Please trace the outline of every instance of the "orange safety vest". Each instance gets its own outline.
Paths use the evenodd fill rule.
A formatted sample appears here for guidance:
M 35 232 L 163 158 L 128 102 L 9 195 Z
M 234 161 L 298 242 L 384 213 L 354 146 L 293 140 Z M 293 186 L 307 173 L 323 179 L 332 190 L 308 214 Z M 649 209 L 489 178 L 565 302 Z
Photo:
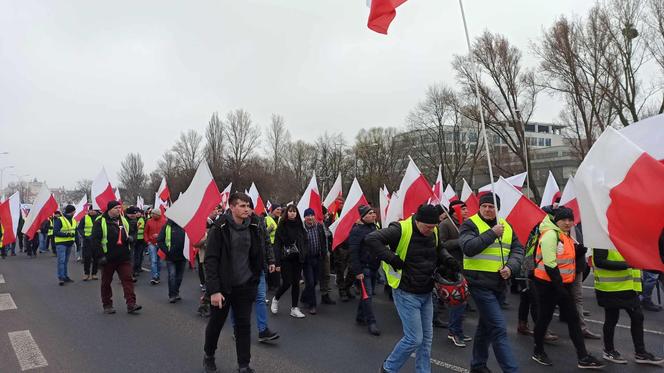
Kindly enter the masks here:
M 575 251 L 574 242 L 567 234 L 560 234 L 558 238 L 558 247 L 556 253 L 556 262 L 562 278 L 563 283 L 567 284 L 574 282 L 576 273 L 575 258 Z M 536 267 L 534 271 L 534 276 L 539 279 L 549 282 L 551 282 L 551 280 L 545 269 L 544 263 L 542 262 L 543 258 L 541 250 L 541 237 L 548 231 L 544 231 L 540 237 L 536 253 Z

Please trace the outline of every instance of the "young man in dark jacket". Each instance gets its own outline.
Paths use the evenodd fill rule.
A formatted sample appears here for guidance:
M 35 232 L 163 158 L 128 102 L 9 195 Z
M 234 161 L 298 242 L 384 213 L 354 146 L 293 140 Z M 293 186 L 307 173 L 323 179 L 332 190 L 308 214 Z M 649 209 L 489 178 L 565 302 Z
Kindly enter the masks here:
M 121 282 L 128 313 L 134 314 L 143 307 L 136 304 L 136 296 L 134 292 L 134 284 L 132 280 L 132 271 L 129 244 L 133 238 L 128 235 L 129 227 L 128 221 L 121 216 L 122 206 L 116 201 L 110 201 L 107 205 L 107 211 L 98 219 L 94 222 L 91 239 L 93 249 L 97 254 L 99 265 L 102 271 L 101 288 L 101 298 L 105 314 L 115 314 L 112 299 L 111 283 L 114 273 L 117 272 Z
M 264 255 L 260 229 L 257 224 L 251 222 L 250 197 L 243 193 L 233 193 L 229 199 L 231 214 L 221 215 L 214 223 L 208 234 L 205 258 L 206 288 L 211 300 L 211 313 L 205 333 L 204 358 L 204 370 L 209 373 L 218 371 L 215 361 L 215 354 L 220 334 L 231 307 L 234 311 L 236 326 L 235 330 L 237 359 L 240 373 L 251 373 L 255 372 L 249 366 L 251 354 L 250 349 L 251 310 L 256 299 L 258 282 L 263 269 Z
M 359 224 L 354 225 L 350 232 L 348 241 L 350 250 L 352 272 L 356 274 L 356 279 L 363 282 L 367 297 L 360 300 L 356 314 L 356 323 L 363 325 L 368 325 L 368 330 L 371 335 L 379 336 L 381 333 L 376 324 L 376 319 L 373 311 L 372 304 L 373 289 L 375 288 L 380 262 L 370 251 L 364 240 L 367 235 L 377 230 L 376 220 L 377 214 L 371 206 L 363 205 L 358 207 L 361 220 Z
M 186 262 L 184 255 L 185 246 L 185 231 L 169 218 L 166 223 L 162 228 L 157 238 L 157 243 L 158 249 L 164 253 L 167 266 L 168 276 L 168 294 L 170 303 L 175 303 L 181 300 L 179 293 L 180 286 L 183 278 Z
M 317 301 L 315 289 L 320 277 L 321 266 L 321 258 L 328 252 L 328 242 L 323 225 L 317 222 L 315 216 L 313 209 L 309 208 L 304 211 L 304 226 L 306 234 L 306 243 L 308 248 L 303 265 L 303 270 L 305 286 L 301 296 L 301 300 L 309 309 L 309 313 L 313 315 L 317 314 Z

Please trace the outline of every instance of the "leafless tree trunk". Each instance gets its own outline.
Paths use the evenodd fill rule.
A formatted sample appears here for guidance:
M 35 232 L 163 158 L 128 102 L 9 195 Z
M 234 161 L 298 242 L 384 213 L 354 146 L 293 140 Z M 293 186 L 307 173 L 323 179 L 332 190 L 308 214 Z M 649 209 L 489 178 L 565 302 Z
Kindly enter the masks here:
M 410 147 L 399 144 L 398 139 L 399 131 L 392 127 L 375 127 L 367 130 L 363 129 L 358 133 L 352 153 L 353 157 L 349 157 L 346 164 L 352 167 L 351 162 L 357 164 L 357 178 L 368 201 L 377 206 L 379 199 L 378 193 L 383 184 L 394 186 L 398 183 L 407 161 L 407 152 Z
M 121 164 L 121 169 L 118 175 L 121 183 L 121 187 L 125 190 L 125 194 L 124 199 L 131 204 L 135 201 L 137 196 L 143 192 L 147 178 L 147 177 L 144 171 L 144 165 L 140 153 L 129 153 L 125 158 Z
M 205 138 L 206 142 L 205 149 L 205 158 L 216 181 L 220 182 L 224 164 L 224 144 L 223 123 L 219 118 L 218 114 L 216 112 L 212 114 L 205 132 Z
M 296 141 L 296 142 L 289 144 L 286 154 L 285 162 L 292 176 L 293 180 L 287 180 L 288 184 L 293 186 L 292 190 L 296 191 L 298 196 L 304 191 L 314 168 L 316 161 L 316 151 L 314 146 L 301 140 Z
M 229 151 L 227 155 L 227 162 L 232 173 L 234 180 L 238 178 L 247 160 L 256 149 L 260 142 L 260 130 L 252 121 L 249 113 L 242 109 L 238 109 L 227 114 L 224 128 L 224 132 Z
M 285 151 L 285 147 L 290 141 L 290 134 L 285 125 L 283 117 L 277 114 L 272 114 L 271 121 L 266 133 L 268 149 L 272 158 L 271 160 L 272 164 L 272 171 L 273 175 L 277 175 L 282 166 L 283 160 L 282 156 Z

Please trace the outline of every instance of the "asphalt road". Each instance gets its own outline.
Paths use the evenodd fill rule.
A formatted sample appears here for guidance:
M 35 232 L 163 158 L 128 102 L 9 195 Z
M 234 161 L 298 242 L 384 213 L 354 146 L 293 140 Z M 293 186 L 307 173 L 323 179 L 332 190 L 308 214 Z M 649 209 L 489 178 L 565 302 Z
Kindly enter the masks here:
M 114 301 L 118 314 L 103 315 L 100 300 L 99 281 L 81 282 L 82 264 L 70 262 L 70 275 L 76 282 L 62 287 L 57 284 L 55 259 L 48 254 L 33 259 L 20 254 L 0 262 L 0 372 L 20 372 L 22 367 L 33 372 L 201 372 L 203 336 L 206 321 L 196 314 L 199 292 L 196 272 L 187 270 L 181 290 L 183 302 L 169 305 L 167 298 L 167 284 L 149 285 L 149 274 L 144 272 L 136 286 L 137 300 L 144 308 L 139 315 L 130 315 L 125 312 L 121 288 L 117 280 L 113 284 Z M 279 332 L 282 337 L 272 344 L 261 344 L 256 341 L 257 332 L 253 330 L 252 367 L 258 372 L 350 372 L 354 373 L 377 372 L 381 363 L 401 336 L 401 326 L 393 306 L 380 290 L 374 301 L 379 326 L 383 333 L 380 337 L 372 336 L 354 322 L 355 302 L 319 307 L 319 314 L 299 320 L 288 316 L 289 295 L 284 296 L 280 313 L 275 316 L 270 314 L 270 328 Z M 522 372 L 576 372 L 576 355 L 567 335 L 566 325 L 554 320 L 551 329 L 561 335 L 561 340 L 545 348 L 555 364 L 553 368 L 542 367 L 531 360 L 532 339 L 516 334 L 516 326 L 518 298 L 510 294 L 510 308 L 506 311 L 510 341 L 517 356 Z M 467 372 L 472 347 L 461 348 L 453 346 L 447 338 L 447 329 L 435 329 L 432 356 L 433 372 Z M 616 334 L 616 348 L 631 361 L 626 365 L 608 365 L 605 372 L 663 372 L 664 368 L 642 366 L 633 363 L 633 349 L 628 327 L 618 327 Z M 646 348 L 658 355 L 664 355 L 664 313 L 645 312 Z M 227 327 L 223 331 L 216 360 L 222 372 L 232 372 L 236 369 L 235 351 L 231 329 Z M 600 333 L 604 313 L 596 304 L 593 290 L 584 289 L 585 305 L 591 313 L 590 327 Z M 466 334 L 474 335 L 477 315 L 469 313 L 464 325 Z M 588 350 L 596 356 L 601 355 L 601 340 L 587 341 Z M 496 372 L 500 371 L 492 355 L 488 366 Z M 628 315 L 622 313 L 620 324 L 629 325 Z M 414 372 L 413 358 L 403 371 Z M 20 346 L 14 348 L 10 336 Z M 164 267 L 161 279 L 167 278 Z M 8 296 L 16 306 L 14 310 Z

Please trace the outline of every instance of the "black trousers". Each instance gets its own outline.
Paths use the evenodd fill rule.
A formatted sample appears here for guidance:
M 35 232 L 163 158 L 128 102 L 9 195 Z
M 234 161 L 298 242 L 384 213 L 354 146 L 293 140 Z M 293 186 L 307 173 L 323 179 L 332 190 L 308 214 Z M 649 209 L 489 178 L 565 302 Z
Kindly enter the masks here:
M 579 359 L 588 355 L 575 304 L 574 299 L 571 292 L 570 285 L 564 285 L 562 288 L 558 289 L 549 282 L 534 280 L 533 283 L 535 286 L 539 309 L 534 331 L 535 349 L 535 353 L 540 353 L 544 352 L 544 336 L 552 319 L 556 303 L 560 307 L 561 316 L 567 321 L 569 335 L 575 347 Z
M 234 333 L 236 346 L 237 360 L 239 366 L 244 367 L 249 365 L 251 356 L 251 315 L 257 293 L 257 284 L 247 284 L 237 287 L 233 287 L 231 293 L 227 295 L 221 308 L 215 306 L 211 306 L 211 314 L 205 332 L 205 336 L 204 351 L 207 356 L 214 356 L 216 350 L 218 345 L 218 340 L 225 322 L 232 307 L 234 313 L 235 321 Z
M 142 265 L 145 252 L 146 244 L 142 239 L 137 239 L 132 245 L 132 253 L 133 259 L 132 257 L 133 273 L 138 274 L 142 272 Z
M 280 265 L 281 267 L 282 283 L 275 296 L 278 301 L 288 289 L 292 287 L 291 292 L 292 307 L 297 307 L 299 302 L 300 285 L 300 281 L 302 269 L 302 265 L 299 260 L 299 255 L 288 258 L 282 258 Z
M 644 341 L 644 316 L 640 306 L 636 306 L 635 308 L 623 308 L 628 314 L 630 318 L 631 324 L 630 330 L 636 354 L 637 353 L 646 353 Z M 603 326 L 603 332 L 604 346 L 606 350 L 610 351 L 614 350 L 614 335 L 616 326 L 618 322 L 621 308 L 605 308 L 605 322 Z
M 96 275 L 98 271 L 97 257 L 94 252 L 91 242 L 90 238 L 85 238 L 83 244 L 82 250 L 84 273 L 86 275 Z M 91 273 L 90 268 L 92 271 Z
M 527 322 L 529 313 L 534 323 L 537 321 L 537 298 L 535 294 L 536 290 L 532 282 L 529 284 L 525 284 L 521 286 L 520 295 L 520 302 L 518 310 L 518 320 L 522 322 Z

